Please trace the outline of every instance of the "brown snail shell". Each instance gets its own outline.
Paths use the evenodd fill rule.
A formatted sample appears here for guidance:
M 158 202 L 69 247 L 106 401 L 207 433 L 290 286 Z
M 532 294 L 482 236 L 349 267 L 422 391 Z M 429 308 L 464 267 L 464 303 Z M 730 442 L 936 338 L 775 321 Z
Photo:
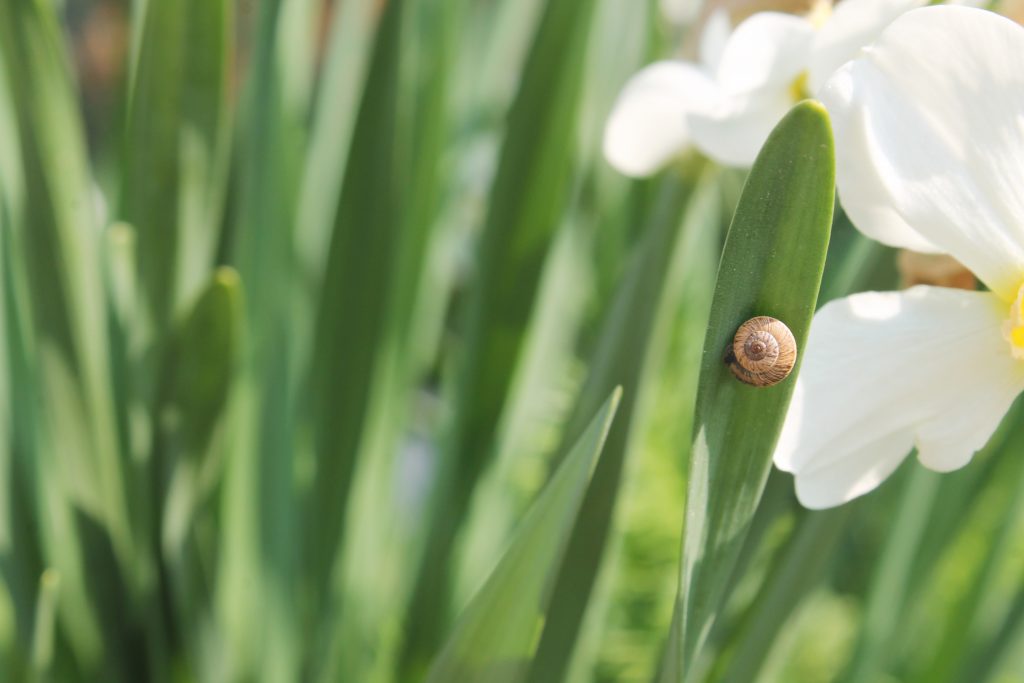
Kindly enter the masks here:
M 758 316 L 747 321 L 740 326 L 736 333 L 732 344 L 726 352 L 725 360 L 732 372 L 740 381 L 755 386 L 771 386 L 780 382 L 790 374 L 796 362 L 797 354 L 797 346 L 794 336 L 786 325 L 777 319 L 766 316 Z

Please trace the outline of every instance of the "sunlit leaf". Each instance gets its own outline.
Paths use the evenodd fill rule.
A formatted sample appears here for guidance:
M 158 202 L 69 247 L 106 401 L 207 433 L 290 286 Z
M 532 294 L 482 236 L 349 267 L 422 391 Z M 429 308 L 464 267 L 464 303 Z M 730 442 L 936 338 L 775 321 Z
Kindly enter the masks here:
M 834 160 L 829 119 L 821 105 L 810 101 L 799 104 L 778 124 L 761 151 L 749 175 L 732 222 L 722 257 L 704 349 L 690 464 L 681 577 L 676 619 L 662 676 L 663 681 L 685 681 L 720 608 L 731 571 L 755 511 L 771 465 L 771 458 L 798 371 L 774 386 L 757 387 L 738 382 L 722 358 L 738 327 L 748 319 L 762 314 L 782 320 L 792 331 L 799 349 L 803 348 L 817 299 L 832 220 L 834 185 Z
M 486 582 L 462 613 L 450 638 L 430 670 L 426 680 L 430 683 L 457 681 L 468 683 L 512 683 L 523 679 L 537 645 L 538 631 L 543 625 L 559 563 L 563 557 L 586 490 L 618 405 L 621 391 L 616 390 L 597 414 L 566 457 L 559 469 L 524 518 L 509 547 Z

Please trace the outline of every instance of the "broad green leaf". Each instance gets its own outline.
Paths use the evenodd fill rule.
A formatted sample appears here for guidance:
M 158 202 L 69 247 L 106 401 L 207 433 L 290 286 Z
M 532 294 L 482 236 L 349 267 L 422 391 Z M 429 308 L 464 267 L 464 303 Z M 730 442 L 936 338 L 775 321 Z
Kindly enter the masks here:
M 137 265 L 144 325 L 158 334 L 168 326 L 177 308 L 196 294 L 209 275 L 219 237 L 228 158 L 229 130 L 229 95 L 233 24 L 233 4 L 227 0 L 147 0 L 135 22 L 140 33 L 133 56 L 118 215 L 137 229 Z
M 586 491 L 619 402 L 621 390 L 616 389 L 575 444 L 555 475 L 527 513 L 508 548 L 488 579 L 460 616 L 451 636 L 431 668 L 426 680 L 430 683 L 457 681 L 461 683 L 512 683 L 523 680 L 536 648 L 538 631 L 544 624 L 559 563 L 564 556 Z
M 790 377 L 771 387 L 755 387 L 738 382 L 722 359 L 738 327 L 749 318 L 763 314 L 782 320 L 792 331 L 799 350 L 803 348 L 818 295 L 832 218 L 834 191 L 834 156 L 828 115 L 820 104 L 808 100 L 796 106 L 776 127 L 763 147 L 746 181 L 724 248 L 706 337 L 694 425 L 694 440 L 690 457 L 681 576 L 676 618 L 662 675 L 664 681 L 685 681 L 720 608 L 731 571 L 758 504 L 771 464 L 771 458 L 800 365 Z
M 590 372 L 568 424 L 566 438 L 570 443 L 583 430 L 585 416 L 592 414 L 598 404 L 596 398 L 618 385 L 625 390 L 618 417 L 609 434 L 604 453 L 582 505 L 552 599 L 551 615 L 545 624 L 537 655 L 530 672 L 530 681 L 562 681 L 573 654 L 575 643 L 603 560 L 628 453 L 644 374 L 659 363 L 658 340 L 665 336 L 666 326 L 673 321 L 681 294 L 680 278 L 694 256 L 703 256 L 703 251 L 693 248 L 700 232 L 718 228 L 719 201 L 714 168 L 704 172 L 692 194 L 680 187 L 680 179 L 674 176 L 665 179 L 660 205 L 655 212 L 649 230 L 618 291 L 604 323 L 590 365 Z
M 447 621 L 451 579 L 445 569 L 450 565 L 452 547 L 477 482 L 495 452 L 495 437 L 525 340 L 540 276 L 566 205 L 576 143 L 575 135 L 587 41 L 595 0 L 548 0 L 522 74 L 519 89 L 511 108 L 478 249 L 478 257 L 463 320 L 464 347 L 454 374 L 456 417 L 437 488 L 425 551 L 407 620 L 410 629 L 403 660 L 413 669 L 421 668 L 437 648 L 439 628 Z

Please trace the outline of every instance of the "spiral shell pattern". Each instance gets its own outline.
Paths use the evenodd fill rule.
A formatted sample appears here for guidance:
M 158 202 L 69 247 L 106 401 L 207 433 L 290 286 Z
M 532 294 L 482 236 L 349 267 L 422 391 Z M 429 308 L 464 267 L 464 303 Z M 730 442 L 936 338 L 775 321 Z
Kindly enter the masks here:
M 744 322 L 737 331 L 725 359 L 733 374 L 742 382 L 758 387 L 769 386 L 779 383 L 790 374 L 796 362 L 797 352 L 795 339 L 786 325 L 777 319 L 766 316 L 759 316 Z

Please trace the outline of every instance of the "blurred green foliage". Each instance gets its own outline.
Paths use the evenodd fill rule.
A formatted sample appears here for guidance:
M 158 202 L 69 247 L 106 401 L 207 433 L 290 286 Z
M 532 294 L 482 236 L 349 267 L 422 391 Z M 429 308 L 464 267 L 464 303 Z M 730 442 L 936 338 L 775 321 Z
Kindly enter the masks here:
M 742 270 L 716 278 L 726 236 L 747 177 L 690 154 L 654 179 L 633 182 L 614 173 L 600 157 L 603 122 L 623 81 L 648 60 L 692 50 L 692 31 L 668 25 L 649 0 L 0 0 L 0 679 L 14 681 L 422 681 L 651 681 L 679 634 L 670 631 L 677 594 L 690 453 L 708 319 L 714 322 L 709 359 L 735 313 L 721 302 L 753 297 Z M 714 575 L 711 630 L 687 660 L 688 682 L 1024 681 L 1020 409 L 970 467 L 942 478 L 907 465 L 877 492 L 839 510 L 812 513 L 796 506 L 790 479 L 763 467 L 715 492 L 737 508 L 741 541 Z M 861 237 L 837 209 L 818 301 L 899 283 L 894 253 Z M 746 187 L 779 188 L 769 177 L 800 155 L 776 148 Z M 825 247 L 782 237 L 776 253 L 819 264 Z M 813 272 L 791 301 L 776 287 L 765 295 L 809 314 L 817 287 Z M 821 183 L 813 209 L 831 205 L 829 160 L 820 158 Z M 762 224 L 749 210 L 737 218 L 754 237 Z M 803 207 L 803 195 L 786 189 L 782 198 Z

